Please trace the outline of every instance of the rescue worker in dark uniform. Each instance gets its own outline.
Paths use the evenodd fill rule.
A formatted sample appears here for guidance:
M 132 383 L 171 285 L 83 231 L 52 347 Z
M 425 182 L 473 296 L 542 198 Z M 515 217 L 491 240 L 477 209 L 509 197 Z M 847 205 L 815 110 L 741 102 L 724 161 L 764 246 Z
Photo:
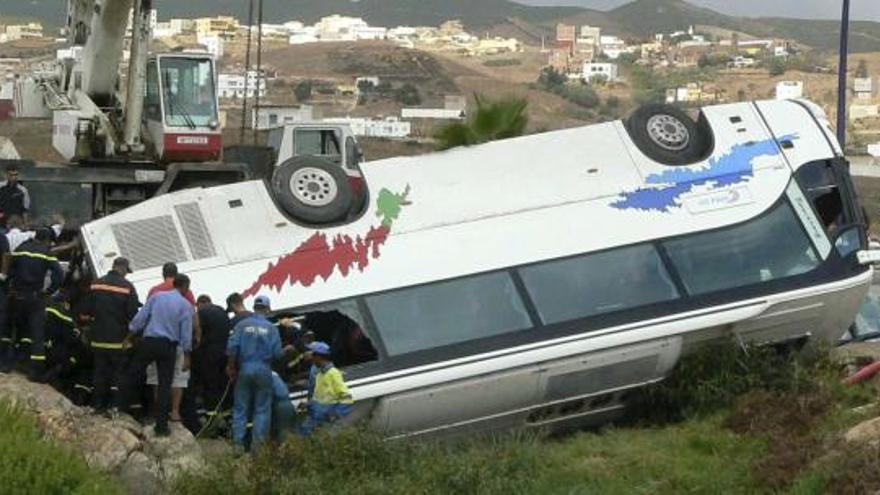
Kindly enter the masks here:
M 50 254 L 50 246 L 53 236 L 49 229 L 41 228 L 36 233 L 35 238 L 20 245 L 12 255 L 9 274 L 12 312 L 19 335 L 26 333 L 30 349 L 30 365 L 28 371 L 31 379 L 40 380 L 45 369 L 46 358 L 44 337 L 46 318 L 46 298 L 59 289 L 63 279 L 63 271 L 57 259 Z M 44 287 L 47 273 L 51 274 L 49 288 Z
M 96 280 L 90 287 L 90 294 L 82 312 L 91 320 L 89 336 L 91 349 L 93 354 L 93 406 L 98 413 L 105 413 L 109 407 L 119 408 L 122 404 L 122 394 L 119 389 L 122 374 L 126 364 L 124 342 L 128 333 L 128 325 L 137 312 L 139 304 L 136 288 L 125 278 L 131 271 L 129 261 L 124 258 L 117 258 L 108 274 Z M 114 389 L 116 393 L 111 401 L 111 393 Z
M 13 164 L 6 167 L 6 180 L 0 181 L 0 218 L 0 225 L 5 227 L 9 217 L 16 215 L 21 217 L 27 224 L 27 215 L 30 209 L 30 196 L 27 188 L 19 182 L 19 172 L 17 167 Z
M 8 240 L 5 235 L 0 235 L 0 372 L 7 372 L 11 366 L 14 358 L 14 335 L 9 315 L 8 296 L 8 285 L 7 281 L 11 256 Z
M 46 343 L 47 353 L 45 381 L 72 400 L 74 399 L 76 390 L 77 373 L 81 363 L 86 359 L 87 350 L 82 340 L 80 331 L 71 315 L 69 302 L 63 299 L 47 307 Z
M 213 304 L 209 296 L 202 295 L 197 299 L 199 319 L 202 331 L 202 341 L 200 346 L 196 351 L 197 357 L 195 370 L 196 380 L 201 389 L 203 405 L 211 416 L 217 410 L 228 384 L 228 379 L 225 373 L 226 359 L 226 347 L 232 327 L 226 311 L 220 306 Z M 228 399 L 227 404 L 232 402 Z

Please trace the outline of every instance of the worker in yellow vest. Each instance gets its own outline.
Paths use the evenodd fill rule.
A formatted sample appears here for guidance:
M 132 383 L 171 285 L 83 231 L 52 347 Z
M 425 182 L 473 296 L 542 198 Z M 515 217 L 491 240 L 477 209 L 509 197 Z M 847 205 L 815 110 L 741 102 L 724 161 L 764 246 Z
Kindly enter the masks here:
M 331 351 L 330 346 L 323 342 L 314 342 L 308 346 L 314 366 L 314 377 L 313 388 L 310 392 L 307 417 L 300 426 L 300 434 L 309 436 L 315 429 L 327 424 L 333 423 L 349 415 L 353 408 L 353 402 L 352 395 L 344 380 L 342 372 L 335 367 L 331 359 Z

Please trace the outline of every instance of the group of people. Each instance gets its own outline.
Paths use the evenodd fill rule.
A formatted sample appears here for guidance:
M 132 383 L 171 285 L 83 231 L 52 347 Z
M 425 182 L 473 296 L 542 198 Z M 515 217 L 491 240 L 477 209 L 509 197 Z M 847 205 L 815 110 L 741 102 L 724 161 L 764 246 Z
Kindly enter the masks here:
M 290 317 L 273 324 L 269 297 L 257 296 L 249 312 L 240 293 L 228 296 L 226 309 L 214 304 L 208 295 L 193 297 L 188 276 L 179 272 L 174 262 L 163 265 L 163 282 L 151 289 L 142 305 L 134 286 L 126 277 L 132 272 L 129 260 L 117 257 L 108 273 L 76 290 L 63 283 L 66 274 L 53 252 L 56 236 L 46 227 L 11 250 L 8 235 L 0 235 L 0 254 L 3 260 L 0 276 L 0 372 L 24 371 L 31 380 L 49 383 L 81 405 L 91 405 L 96 413 L 111 417 L 121 412 L 155 422 L 154 431 L 157 436 L 170 435 L 169 422 L 179 421 L 194 433 L 206 430 L 199 407 L 206 413 L 206 421 L 216 425 L 232 403 L 232 436 L 236 444 L 249 448 L 273 438 L 281 440 L 293 430 L 308 435 L 317 428 L 350 415 L 353 399 L 339 370 L 332 364 L 330 345 L 314 341 L 314 335 Z M 308 390 L 308 400 L 299 412 L 293 408 L 287 383 L 276 370 L 288 378 L 299 373 Z

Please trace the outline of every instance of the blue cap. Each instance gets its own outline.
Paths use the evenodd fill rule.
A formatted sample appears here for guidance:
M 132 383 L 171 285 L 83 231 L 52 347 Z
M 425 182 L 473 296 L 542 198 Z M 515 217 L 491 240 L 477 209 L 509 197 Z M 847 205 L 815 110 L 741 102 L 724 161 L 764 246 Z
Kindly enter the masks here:
M 331 356 L 331 350 L 329 345 L 323 342 L 318 341 L 312 343 L 308 345 L 308 349 L 314 354 L 324 356 Z
M 270 308 L 271 306 L 269 297 L 265 295 L 258 295 L 254 300 L 254 306 L 255 308 L 259 306 L 267 308 Z

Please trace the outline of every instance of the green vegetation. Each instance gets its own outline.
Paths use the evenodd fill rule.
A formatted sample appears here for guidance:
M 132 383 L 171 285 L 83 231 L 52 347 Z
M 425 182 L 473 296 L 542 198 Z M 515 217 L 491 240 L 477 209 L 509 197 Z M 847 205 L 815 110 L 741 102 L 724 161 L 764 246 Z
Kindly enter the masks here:
M 89 469 L 85 462 L 73 452 L 43 439 L 34 420 L 30 416 L 2 401 L 0 405 L 0 486 L 3 493 L 8 495 L 59 494 L 100 495 L 122 493 L 120 489 L 105 477 Z
M 436 136 L 438 143 L 438 148 L 442 150 L 462 146 L 466 146 L 519 136 L 524 133 L 528 124 L 528 118 L 527 111 L 528 103 L 525 99 L 512 97 L 493 100 L 487 99 L 479 95 L 475 95 L 476 109 L 471 112 L 466 122 L 455 122 L 440 129 Z
M 220 459 L 205 472 L 184 477 L 175 488 L 178 494 L 300 493 L 421 494 L 669 494 L 777 494 L 871 493 L 880 488 L 880 475 L 874 466 L 880 447 L 843 445 L 834 439 L 849 426 L 874 415 L 877 411 L 853 412 L 852 407 L 872 401 L 875 393 L 869 386 L 845 387 L 840 384 L 840 373 L 825 351 L 796 353 L 770 347 L 745 349 L 733 344 L 710 347 L 685 358 L 670 379 L 634 396 L 635 415 L 626 423 L 560 438 L 523 434 L 445 442 L 383 441 L 371 435 L 351 430 L 307 440 L 292 439 L 284 445 L 244 459 Z
M 294 88 L 293 92 L 299 102 L 307 102 L 312 98 L 313 84 L 311 81 L 300 81 Z
M 422 100 L 420 93 L 417 87 L 409 83 L 405 83 L 405 84 L 393 91 L 394 99 L 399 103 L 406 106 L 416 106 L 421 104 Z
M 600 97 L 592 87 L 579 83 L 569 84 L 566 75 L 551 67 L 546 67 L 542 69 L 537 82 L 538 87 L 544 90 L 559 96 L 586 109 L 592 109 L 598 107 L 601 102 Z

